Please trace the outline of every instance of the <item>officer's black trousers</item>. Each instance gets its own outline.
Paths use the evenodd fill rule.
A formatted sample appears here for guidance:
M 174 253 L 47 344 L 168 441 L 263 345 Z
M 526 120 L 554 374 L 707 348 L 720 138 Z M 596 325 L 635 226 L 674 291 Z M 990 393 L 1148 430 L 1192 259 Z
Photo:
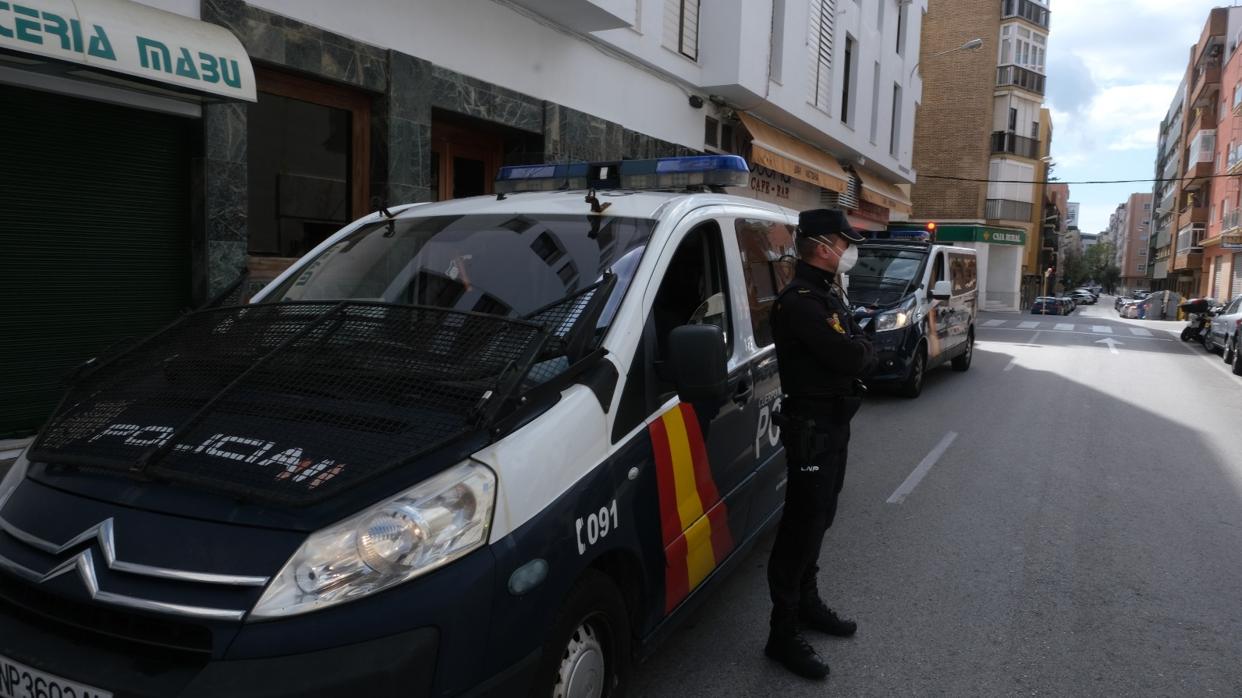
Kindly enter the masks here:
M 835 517 L 838 499 L 844 480 L 850 431 L 848 421 L 824 426 L 806 462 L 795 462 L 791 457 L 787 465 L 788 474 L 784 509 L 769 563 L 768 576 L 773 608 L 773 624 L 796 622 L 799 601 L 817 598 L 818 559 L 824 536 Z

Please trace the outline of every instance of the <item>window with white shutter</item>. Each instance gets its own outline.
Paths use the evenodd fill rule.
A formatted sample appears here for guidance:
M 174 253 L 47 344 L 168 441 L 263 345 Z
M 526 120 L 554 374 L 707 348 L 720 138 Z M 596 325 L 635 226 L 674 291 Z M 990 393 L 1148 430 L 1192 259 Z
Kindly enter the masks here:
M 810 9 L 807 44 L 811 61 L 809 102 L 816 107 L 826 112 L 830 111 L 833 38 L 836 0 L 810 0 Z
M 698 61 L 698 35 L 700 0 L 666 0 L 665 5 L 664 30 L 664 42 L 665 46 L 692 60 Z

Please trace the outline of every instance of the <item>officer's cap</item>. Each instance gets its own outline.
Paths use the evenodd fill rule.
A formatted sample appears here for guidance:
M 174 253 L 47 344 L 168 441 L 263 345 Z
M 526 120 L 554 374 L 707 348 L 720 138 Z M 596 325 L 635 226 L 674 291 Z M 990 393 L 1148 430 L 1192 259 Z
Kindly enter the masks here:
M 866 238 L 854 230 L 849 223 L 845 213 L 839 209 L 815 209 L 800 212 L 798 225 L 800 234 L 809 237 L 824 237 L 834 234 L 838 235 L 853 243 L 863 242 Z

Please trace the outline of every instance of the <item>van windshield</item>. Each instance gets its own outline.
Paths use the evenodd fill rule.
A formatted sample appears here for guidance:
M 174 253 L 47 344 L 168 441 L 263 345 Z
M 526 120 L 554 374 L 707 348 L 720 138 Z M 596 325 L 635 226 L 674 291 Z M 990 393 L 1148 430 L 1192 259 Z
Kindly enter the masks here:
M 365 300 L 485 313 L 520 318 L 590 287 L 611 270 L 617 280 L 597 323 L 597 337 L 609 325 L 636 269 L 657 221 L 645 219 L 575 215 L 457 215 L 403 218 L 366 225 L 321 252 L 301 272 L 285 281 L 264 302 L 343 300 Z
M 897 302 L 907 295 L 918 283 L 927 255 L 925 250 L 908 250 L 860 245 L 858 262 L 847 275 L 849 284 L 848 290 L 851 301 L 859 305 L 880 306 Z

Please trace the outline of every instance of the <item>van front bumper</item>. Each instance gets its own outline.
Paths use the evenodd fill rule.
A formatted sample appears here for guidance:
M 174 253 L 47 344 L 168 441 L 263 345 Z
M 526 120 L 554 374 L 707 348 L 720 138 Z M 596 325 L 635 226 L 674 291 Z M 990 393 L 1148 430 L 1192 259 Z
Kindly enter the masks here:
M 48 674 L 111 692 L 117 698 L 168 696 L 204 697 L 211 696 L 251 697 L 392 695 L 430 696 L 436 669 L 439 633 L 435 628 L 422 628 L 376 640 L 295 655 L 243 660 L 220 660 L 185 652 L 163 651 L 119 641 L 110 642 L 97 635 L 50 626 L 7 605 L 0 608 L 0 654 Z
M 873 373 L 865 379 L 868 384 L 890 383 L 903 381 L 908 377 L 914 352 L 917 348 L 919 336 L 914 327 L 908 326 L 899 330 L 877 333 L 873 341 L 873 347 L 876 351 L 877 365 Z
M 403 696 L 414 698 L 455 693 L 436 690 L 436 675 L 441 633 L 434 627 L 426 627 L 375 640 L 294 655 L 256 659 L 219 660 L 173 652 L 161 652 L 56 629 L 5 606 L 0 606 L 0 654 L 42 672 L 111 692 L 115 698 L 138 698 L 180 696 L 187 698 L 282 698 L 380 696 Z M 471 696 L 506 696 L 527 694 L 538 657 L 537 652 L 491 677 L 477 676 L 475 686 L 465 693 Z

